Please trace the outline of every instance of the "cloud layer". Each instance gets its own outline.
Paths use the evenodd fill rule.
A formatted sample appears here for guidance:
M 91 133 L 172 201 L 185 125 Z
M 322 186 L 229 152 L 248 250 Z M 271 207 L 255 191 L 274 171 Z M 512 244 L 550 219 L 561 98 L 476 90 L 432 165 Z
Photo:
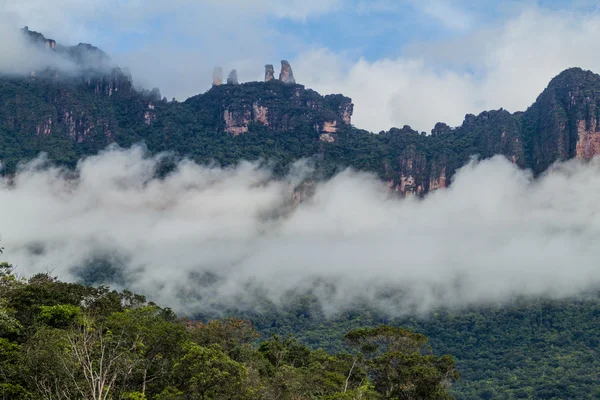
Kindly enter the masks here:
M 264 298 L 278 303 L 286 294 L 311 291 L 319 296 L 326 309 L 333 312 L 363 301 L 396 313 L 427 311 L 440 306 L 459 307 L 512 300 L 517 296 L 573 297 L 600 284 L 597 243 L 600 238 L 600 159 L 587 164 L 574 161 L 558 165 L 537 181 L 501 157 L 469 164 L 458 172 L 451 188 L 437 191 L 422 200 L 391 198 L 382 182 L 367 174 L 346 170 L 330 180 L 316 184 L 314 195 L 294 207 L 293 190 L 308 172 L 301 165 L 286 179 L 273 180 L 268 170 L 245 161 L 228 170 L 182 161 L 175 172 L 161 180 L 153 177 L 161 156 L 149 157 L 140 147 L 127 150 L 114 149 L 81 161 L 75 174 L 44 165 L 43 159 L 27 164 L 13 179 L 0 182 L 0 215 L 5 253 L 2 258 L 17 265 L 20 274 L 50 271 L 64 279 L 77 279 L 77 270 L 93 260 L 111 261 L 120 270 L 118 282 L 182 312 L 195 312 L 225 305 L 254 308 Z

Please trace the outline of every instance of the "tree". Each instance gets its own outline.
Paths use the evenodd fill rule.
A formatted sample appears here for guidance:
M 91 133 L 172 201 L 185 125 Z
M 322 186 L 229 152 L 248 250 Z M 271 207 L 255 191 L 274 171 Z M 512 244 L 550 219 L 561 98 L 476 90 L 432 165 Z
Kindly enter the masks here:
M 11 342 L 4 338 L 0 338 L 0 400 L 29 400 L 31 396 L 24 386 L 26 382 L 23 382 L 21 373 L 22 363 L 22 356 L 20 346 L 16 343 Z
M 177 357 L 181 356 L 181 347 L 186 338 L 186 331 L 183 325 L 175 322 L 175 315 L 168 309 L 162 309 L 157 306 L 150 305 L 111 314 L 107 320 L 107 325 L 112 331 L 121 330 L 129 342 L 136 342 L 136 356 L 138 360 L 134 371 L 136 388 L 141 394 L 146 395 L 148 385 L 158 380 L 165 379 L 170 373 L 171 367 Z
M 459 375 L 454 366 L 454 361 L 451 356 L 446 355 L 439 357 L 429 354 L 431 350 L 427 345 L 427 339 L 424 335 L 412 332 L 405 329 L 383 325 L 378 327 L 358 329 L 347 333 L 346 338 L 349 343 L 369 355 L 367 368 L 373 382 L 374 389 L 386 399 L 420 400 L 435 399 L 451 399 L 448 389 L 453 381 L 457 379 Z
M 193 400 L 198 399 L 202 400 L 215 399 L 241 399 L 250 398 L 251 390 L 247 386 L 248 373 L 245 367 L 227 356 L 218 345 L 203 347 L 191 342 L 186 345 L 186 353 L 175 367 L 175 372 L 183 391 L 188 394 L 187 398 Z
M 203 323 L 199 321 L 187 321 L 186 325 L 191 338 L 196 343 L 202 346 L 208 346 L 214 344 L 220 345 L 223 351 L 229 355 L 239 352 L 240 348 L 248 348 L 260 337 L 249 321 L 233 318 L 226 318 L 219 320 L 212 320 L 207 323 Z
M 27 345 L 26 356 L 32 379 L 41 395 L 48 399 L 71 399 L 80 398 L 94 400 L 106 400 L 112 398 L 130 378 L 134 368 L 140 361 L 137 352 L 139 345 L 138 335 L 131 337 L 124 327 L 116 327 L 112 330 L 89 317 L 85 316 L 70 329 L 41 328 Z

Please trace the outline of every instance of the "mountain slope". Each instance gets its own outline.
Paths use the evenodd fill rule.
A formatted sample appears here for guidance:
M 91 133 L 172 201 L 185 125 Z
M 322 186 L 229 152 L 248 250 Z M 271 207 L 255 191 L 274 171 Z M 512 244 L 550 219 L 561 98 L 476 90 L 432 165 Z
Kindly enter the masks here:
M 273 309 L 243 316 L 252 320 L 265 337 L 275 334 L 292 334 L 302 342 L 314 348 L 323 348 L 332 353 L 344 350 L 344 342 L 338 339 L 341 332 L 367 326 L 376 326 L 383 323 L 406 328 L 430 336 L 433 349 L 439 354 L 449 353 L 455 358 L 461 378 L 452 388 L 453 393 L 459 400 L 492 399 L 597 399 L 600 394 L 600 386 L 597 377 L 600 372 L 600 359 L 597 354 L 600 337 L 597 327 L 600 320 L 600 299 L 592 296 L 586 299 L 552 300 L 523 300 L 500 306 L 477 307 L 460 312 L 441 310 L 428 316 L 392 318 L 388 313 L 376 311 L 369 307 L 354 310 L 332 318 L 326 318 L 316 306 L 317 302 L 310 298 L 297 299 L 281 309 Z

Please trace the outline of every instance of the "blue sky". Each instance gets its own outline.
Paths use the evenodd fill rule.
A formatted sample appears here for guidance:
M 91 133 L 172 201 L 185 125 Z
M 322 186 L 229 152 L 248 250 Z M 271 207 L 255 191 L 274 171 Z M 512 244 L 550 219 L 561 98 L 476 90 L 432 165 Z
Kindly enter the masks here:
M 546 0 L 529 1 L 445 0 L 333 0 L 325 10 L 312 13 L 308 7 L 306 16 L 287 15 L 263 13 L 260 19 L 265 29 L 273 32 L 272 40 L 282 55 L 293 59 L 294 48 L 288 49 L 286 45 L 288 38 L 293 38 L 298 44 L 341 51 L 371 60 L 400 55 L 406 45 L 414 42 L 443 40 L 464 35 L 483 26 L 497 24 L 514 15 L 524 8 L 535 6 L 544 9 L 563 12 L 597 11 L 599 6 L 592 1 Z M 171 40 L 181 46 L 192 47 L 196 38 L 182 34 L 176 26 L 179 17 L 188 11 L 192 16 L 211 8 L 207 6 L 198 8 L 197 4 L 178 6 L 174 0 L 172 9 L 161 7 L 158 13 L 150 13 L 137 20 L 134 25 L 124 24 L 118 19 L 108 24 L 106 19 L 91 16 L 84 23 L 89 26 L 86 39 L 117 53 L 129 51 L 133 48 L 146 46 L 160 36 L 172 36 Z M 214 7 L 219 12 L 227 12 L 227 6 Z M 72 19 L 74 24 L 79 17 L 75 15 Z M 249 19 L 257 17 L 249 14 Z
M 352 96 L 356 105 L 354 122 L 358 126 L 375 131 L 406 124 L 427 132 L 437 120 L 458 126 L 466 113 L 477 113 L 486 109 L 503 107 L 513 111 L 522 110 L 532 103 L 551 78 L 566 67 L 579 66 L 600 72 L 600 56 L 595 55 L 596 38 L 600 36 L 600 11 L 596 1 L 584 0 L 493 1 L 486 0 L 174 0 L 169 2 L 160 0 L 5 0 L 0 6 L 0 22 L 15 29 L 24 25 L 66 44 L 90 42 L 104 49 L 120 66 L 128 68 L 139 85 L 160 88 L 164 95 L 182 100 L 209 89 L 212 67 L 237 68 L 241 80 L 261 80 L 264 63 L 278 64 L 281 59 L 291 60 L 298 82 L 324 93 L 339 92 Z
M 525 8 L 533 6 L 557 12 L 597 12 L 599 7 L 594 1 L 580 0 L 549 0 L 501 1 L 477 0 L 324 0 L 324 9 L 311 12 L 310 5 L 305 7 L 306 15 L 287 14 L 263 12 L 258 18 L 266 30 L 274 32 L 271 39 L 282 55 L 293 59 L 295 48 L 288 49 L 286 43 L 291 39 L 299 45 L 317 47 L 346 52 L 370 60 L 398 56 L 406 45 L 414 42 L 443 40 L 467 34 L 481 27 L 501 23 Z M 117 53 L 146 45 L 162 35 L 171 35 L 174 43 L 192 47 L 196 38 L 180 34 L 176 28 L 178 17 L 186 13 L 188 9 L 191 16 L 205 12 L 211 6 L 201 6 L 199 10 L 197 4 L 178 6 L 176 0 L 172 9 L 161 8 L 161 14 L 149 14 L 133 26 L 124 26 L 118 22 L 107 26 L 106 21 L 99 18 L 91 18 L 87 23 L 95 28 L 90 30 L 90 40 Z M 227 13 L 229 8 L 236 8 L 236 4 L 215 7 L 217 13 Z M 215 22 L 222 17 L 226 25 L 228 19 L 220 14 Z M 248 20 L 258 16 L 249 14 Z M 297 2 L 299 8 L 303 8 L 302 2 Z

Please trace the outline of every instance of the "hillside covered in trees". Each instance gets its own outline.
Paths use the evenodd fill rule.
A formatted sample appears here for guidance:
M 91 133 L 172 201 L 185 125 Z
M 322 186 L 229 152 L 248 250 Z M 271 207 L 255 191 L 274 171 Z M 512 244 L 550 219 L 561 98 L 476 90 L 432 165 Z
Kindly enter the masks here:
M 523 299 L 502 305 L 492 305 L 455 311 L 442 309 L 427 315 L 394 317 L 388 312 L 374 310 L 367 306 L 332 317 L 323 314 L 316 299 L 309 297 L 298 298 L 283 307 L 257 313 L 243 314 L 245 318 L 252 320 L 257 329 L 266 336 L 273 334 L 294 334 L 301 343 L 306 343 L 312 348 L 323 348 L 332 353 L 344 351 L 347 346 L 342 339 L 344 332 L 363 327 L 373 327 L 383 324 L 403 327 L 427 336 L 436 355 L 452 354 L 461 377 L 451 388 L 451 393 L 458 399 L 470 400 L 483 399 L 597 399 L 600 395 L 600 385 L 597 378 L 600 373 L 600 358 L 597 353 L 600 342 L 600 298 L 591 294 L 583 298 L 560 300 Z
M 600 302 L 595 296 L 577 300 L 549 301 L 522 300 L 503 307 L 488 307 L 457 312 L 441 310 L 431 315 L 399 318 L 367 307 L 331 317 L 324 314 L 313 297 L 297 297 L 283 306 L 230 317 L 199 315 L 192 319 L 178 317 L 170 309 L 160 307 L 133 293 L 63 282 L 44 273 L 25 279 L 15 275 L 13 267 L 3 263 L 0 275 L 0 399 L 413 399 L 596 399 L 600 394 L 597 377 L 600 372 L 599 344 Z
M 63 399 L 67 400 L 86 399 L 172 400 L 203 399 L 450 399 L 448 389 L 459 376 L 449 355 L 439 357 L 432 354 L 424 335 L 389 326 L 357 329 L 345 334 L 344 339 L 354 351 L 331 354 L 321 350 L 313 350 L 290 336 L 273 336 L 259 340 L 259 334 L 248 321 L 229 318 L 202 322 L 179 318 L 170 310 L 148 302 L 145 298 L 126 291 L 119 293 L 104 287 L 97 288 L 61 282 L 44 273 L 23 280 L 14 275 L 11 266 L 5 263 L 0 265 L 0 400 Z

